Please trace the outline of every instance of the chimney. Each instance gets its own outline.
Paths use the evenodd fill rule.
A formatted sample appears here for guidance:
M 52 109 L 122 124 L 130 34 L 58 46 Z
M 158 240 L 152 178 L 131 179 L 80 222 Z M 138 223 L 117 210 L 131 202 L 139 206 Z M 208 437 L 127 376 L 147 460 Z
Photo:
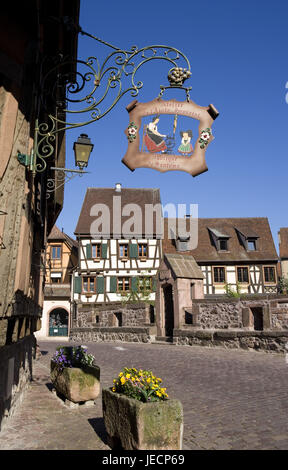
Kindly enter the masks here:
M 121 187 L 122 189 L 121 183 L 116 183 L 115 186 L 115 191 L 117 192 L 121 192 Z

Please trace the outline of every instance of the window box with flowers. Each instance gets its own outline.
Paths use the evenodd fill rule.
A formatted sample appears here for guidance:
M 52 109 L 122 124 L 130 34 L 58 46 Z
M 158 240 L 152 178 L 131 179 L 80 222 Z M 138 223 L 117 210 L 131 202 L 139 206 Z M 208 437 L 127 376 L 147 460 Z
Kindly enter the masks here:
M 113 382 L 113 387 L 102 390 L 103 416 L 107 434 L 107 441 L 112 449 L 137 450 L 182 450 L 183 425 L 183 408 L 181 402 L 176 399 L 169 399 L 166 389 L 162 385 L 162 380 L 149 371 L 132 368 L 124 368 Z
M 95 363 L 95 357 L 91 354 L 87 354 L 87 346 L 80 346 L 72 347 L 60 346 L 56 351 L 51 361 L 51 371 L 50 376 L 57 393 L 61 396 L 70 401 L 76 403 L 84 402 L 96 399 L 99 395 L 100 391 L 100 369 Z

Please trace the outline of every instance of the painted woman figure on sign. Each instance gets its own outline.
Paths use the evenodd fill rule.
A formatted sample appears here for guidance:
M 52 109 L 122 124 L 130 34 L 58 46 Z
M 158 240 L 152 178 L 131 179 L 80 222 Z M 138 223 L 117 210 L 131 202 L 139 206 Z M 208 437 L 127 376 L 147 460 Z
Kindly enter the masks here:
M 181 144 L 178 149 L 179 153 L 183 154 L 184 155 L 188 155 L 192 153 L 193 152 L 193 148 L 191 143 L 192 135 L 192 130 L 188 130 L 186 131 L 182 131 L 180 132 L 181 140 Z
M 160 152 L 164 153 L 167 149 L 164 139 L 167 135 L 163 135 L 158 132 L 157 126 L 160 120 L 159 115 L 156 115 L 152 120 L 147 126 L 146 130 L 146 134 L 144 137 L 144 141 L 147 148 L 149 152 Z

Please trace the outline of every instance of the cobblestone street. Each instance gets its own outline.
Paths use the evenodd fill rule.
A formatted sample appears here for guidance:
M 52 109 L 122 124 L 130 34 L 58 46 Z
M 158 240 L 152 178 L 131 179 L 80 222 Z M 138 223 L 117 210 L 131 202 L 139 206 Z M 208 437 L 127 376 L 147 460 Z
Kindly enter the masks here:
M 162 378 L 170 397 L 178 398 L 182 401 L 184 409 L 184 449 L 201 450 L 288 449 L 288 368 L 284 355 L 222 349 L 153 344 L 111 343 L 86 343 L 89 353 L 93 353 L 101 370 L 101 382 L 104 387 L 111 386 L 113 379 L 124 366 L 139 367 L 152 370 L 156 375 Z M 51 391 L 51 384 L 49 376 L 50 359 L 57 346 L 65 343 L 58 341 L 39 341 L 42 357 L 35 363 L 34 378 L 16 412 L 0 433 L 0 449 L 73 449 L 78 450 L 107 449 L 102 414 L 100 396 L 95 405 L 87 408 L 82 405 L 75 409 L 69 409 Z

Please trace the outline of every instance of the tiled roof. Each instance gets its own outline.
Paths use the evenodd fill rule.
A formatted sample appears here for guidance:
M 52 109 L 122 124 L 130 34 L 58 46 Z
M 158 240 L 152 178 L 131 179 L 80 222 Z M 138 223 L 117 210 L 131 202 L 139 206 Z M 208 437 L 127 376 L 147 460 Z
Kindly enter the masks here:
M 55 225 L 54 225 L 47 239 L 49 241 L 47 242 L 58 241 L 62 241 L 67 242 L 68 246 L 71 248 L 73 247 L 78 248 L 78 244 L 76 240 L 73 239 L 68 235 L 64 232 L 63 232 Z
M 208 218 L 206 219 L 202 218 L 198 219 L 198 242 L 197 247 L 184 252 L 183 255 L 192 255 L 197 262 L 210 262 L 215 263 L 236 261 L 240 263 L 258 261 L 278 261 L 278 256 L 275 247 L 269 224 L 268 219 L 264 218 Z M 230 237 L 228 243 L 228 251 L 218 251 L 210 237 L 208 228 Z M 168 219 L 164 219 L 164 228 L 163 253 L 177 253 L 175 242 L 169 238 L 169 228 Z M 257 251 L 252 251 L 246 250 L 237 234 L 237 230 L 247 237 L 252 236 L 257 237 Z M 189 219 L 186 220 L 187 232 L 189 228 Z M 169 219 L 171 224 L 175 219 Z
M 54 225 L 48 237 L 48 241 L 59 240 L 65 240 L 65 234 L 55 225 Z
M 164 258 L 166 262 L 176 277 L 181 278 L 198 279 L 202 279 L 204 278 L 203 274 L 201 270 L 197 264 L 193 256 L 184 255 L 180 254 L 165 254 Z
M 133 216 L 133 212 L 126 216 L 122 216 L 123 207 L 127 204 L 137 204 L 141 210 L 141 218 L 142 232 L 139 234 L 135 232 L 135 237 L 140 236 L 146 232 L 150 232 L 145 225 L 145 205 L 150 205 L 161 204 L 159 188 L 121 188 L 120 192 L 116 191 L 115 188 L 88 188 L 85 197 L 75 231 L 75 235 L 86 235 L 94 237 L 101 236 L 107 236 L 109 239 L 112 234 L 120 235 L 117 227 L 113 226 L 113 211 L 115 216 L 119 217 L 120 227 Z M 94 223 L 94 229 L 92 223 L 102 216 L 95 208 L 97 204 L 105 205 L 108 208 L 110 217 L 110 232 L 107 228 L 108 233 L 101 227 L 97 235 Z M 156 227 L 156 214 L 153 215 L 152 233 L 150 235 L 155 235 L 161 237 L 161 228 Z M 94 206 L 95 215 L 91 215 L 91 210 Z M 114 196 L 120 198 L 114 200 Z
M 280 258 L 288 258 L 288 227 L 282 227 L 284 228 L 280 228 L 279 233 L 278 231 L 279 239 L 279 252 Z

